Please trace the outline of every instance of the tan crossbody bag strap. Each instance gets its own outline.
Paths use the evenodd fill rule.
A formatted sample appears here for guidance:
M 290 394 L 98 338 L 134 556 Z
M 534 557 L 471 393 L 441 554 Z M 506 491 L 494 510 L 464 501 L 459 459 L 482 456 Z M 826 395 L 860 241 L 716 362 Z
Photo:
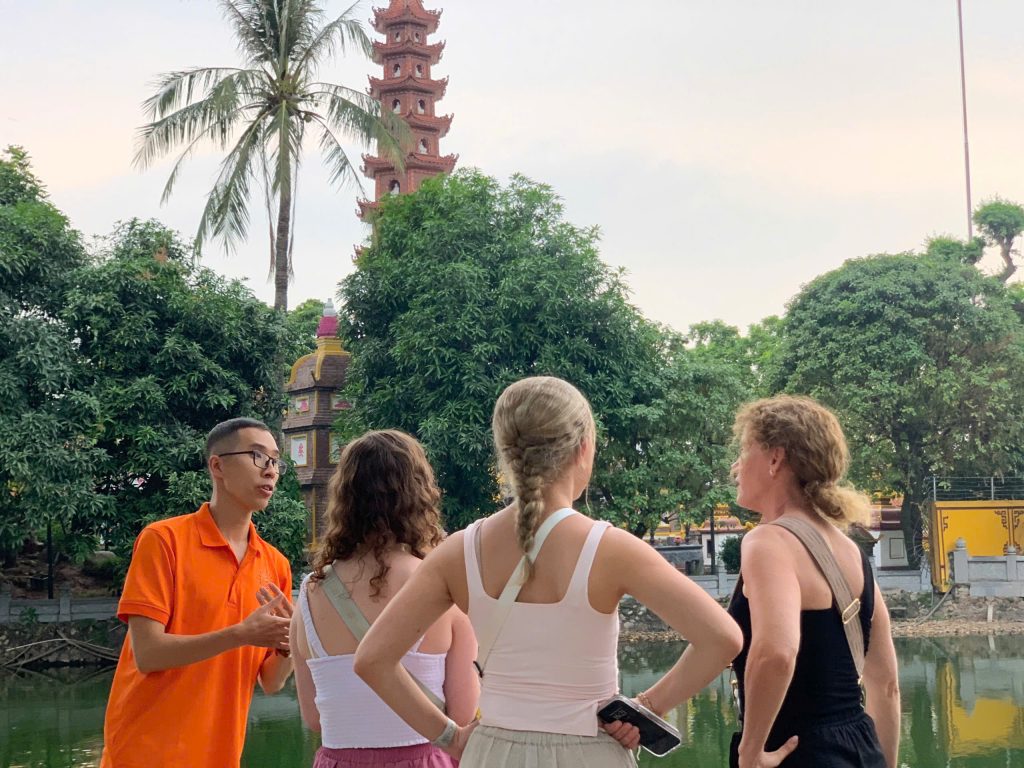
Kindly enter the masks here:
M 852 591 L 824 537 L 812 524 L 802 519 L 782 517 L 771 524 L 784 528 L 797 537 L 809 552 L 827 581 L 833 595 L 833 603 L 840 616 L 858 677 L 858 681 L 862 679 L 865 660 L 865 651 L 862 625 L 859 617 L 861 604 L 860 599 L 854 597 Z
M 349 591 L 339 576 L 334 571 L 331 565 L 326 565 L 324 569 L 324 578 L 321 584 L 324 592 L 343 621 L 357 641 L 361 641 L 370 628 L 370 624 L 351 596 Z M 445 711 L 445 702 L 419 680 L 415 675 L 410 672 L 412 679 L 431 701 L 436 706 L 443 712 Z

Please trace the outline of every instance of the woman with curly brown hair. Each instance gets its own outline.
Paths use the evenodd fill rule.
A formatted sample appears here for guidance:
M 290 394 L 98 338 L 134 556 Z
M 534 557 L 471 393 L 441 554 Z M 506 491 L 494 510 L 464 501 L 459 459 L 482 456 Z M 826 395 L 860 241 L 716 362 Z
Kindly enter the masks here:
M 363 618 L 371 624 L 443 536 L 439 516 L 440 493 L 422 447 L 414 438 L 396 430 L 368 432 L 345 447 L 330 483 L 326 525 L 313 556 L 313 571 L 302 583 L 291 630 L 298 696 L 302 717 L 308 727 L 321 733 L 322 743 L 313 768 L 339 768 L 401 765 L 405 768 L 450 768 L 451 759 L 406 725 L 353 672 L 353 655 L 360 640 L 349 626 Z M 448 716 L 463 725 L 473 720 L 479 689 L 473 663 L 477 646 L 467 617 L 455 608 L 419 630 L 417 643 L 401 662 L 444 706 Z
M 782 395 L 748 404 L 737 415 L 734 428 L 741 452 L 733 467 L 739 505 L 761 515 L 760 525 L 744 537 L 741 547 L 741 576 L 728 610 L 744 630 L 744 648 L 734 662 L 740 700 L 742 732 L 735 735 L 730 765 L 751 768 L 780 765 L 790 768 L 893 768 L 897 763 L 900 709 L 896 659 L 887 611 L 865 555 L 842 531 L 851 523 L 863 520 L 870 510 L 867 497 L 844 484 L 850 454 L 837 417 L 811 398 Z

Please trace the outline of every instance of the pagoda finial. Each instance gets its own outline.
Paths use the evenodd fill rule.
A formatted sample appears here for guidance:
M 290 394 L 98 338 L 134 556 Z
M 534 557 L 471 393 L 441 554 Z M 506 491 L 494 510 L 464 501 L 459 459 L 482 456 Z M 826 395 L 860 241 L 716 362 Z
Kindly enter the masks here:
M 337 336 L 338 322 L 338 316 L 331 299 L 327 299 L 325 303 L 321 318 L 318 325 L 317 334 L 317 338 L 332 338 Z

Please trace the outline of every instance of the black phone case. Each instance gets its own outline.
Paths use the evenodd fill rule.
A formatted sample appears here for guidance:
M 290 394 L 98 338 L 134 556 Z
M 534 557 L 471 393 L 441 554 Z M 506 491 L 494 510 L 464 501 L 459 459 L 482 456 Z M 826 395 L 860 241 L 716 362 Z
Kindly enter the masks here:
M 618 697 L 606 703 L 598 712 L 598 717 L 604 722 L 622 721 L 635 726 L 639 729 L 641 746 L 648 751 L 657 756 L 663 756 L 672 750 L 680 744 L 680 738 L 674 733 L 667 730 L 660 724 L 652 720 L 632 702 Z

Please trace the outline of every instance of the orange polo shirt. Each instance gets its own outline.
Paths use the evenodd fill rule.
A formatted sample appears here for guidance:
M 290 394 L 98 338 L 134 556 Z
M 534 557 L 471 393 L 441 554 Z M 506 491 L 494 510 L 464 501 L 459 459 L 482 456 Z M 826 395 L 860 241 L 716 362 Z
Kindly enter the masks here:
M 130 640 L 125 637 L 106 710 L 101 768 L 228 768 L 239 765 L 244 742 L 248 712 L 259 670 L 273 651 L 247 645 L 198 663 L 144 675 L 137 670 Z M 121 621 L 138 614 L 163 623 L 170 634 L 193 635 L 219 630 L 238 623 L 259 607 L 257 590 L 273 581 L 287 595 L 291 595 L 291 569 L 285 557 L 261 538 L 250 523 L 249 548 L 240 564 L 205 504 L 195 513 L 156 522 L 145 528 L 137 539 L 117 613 Z

